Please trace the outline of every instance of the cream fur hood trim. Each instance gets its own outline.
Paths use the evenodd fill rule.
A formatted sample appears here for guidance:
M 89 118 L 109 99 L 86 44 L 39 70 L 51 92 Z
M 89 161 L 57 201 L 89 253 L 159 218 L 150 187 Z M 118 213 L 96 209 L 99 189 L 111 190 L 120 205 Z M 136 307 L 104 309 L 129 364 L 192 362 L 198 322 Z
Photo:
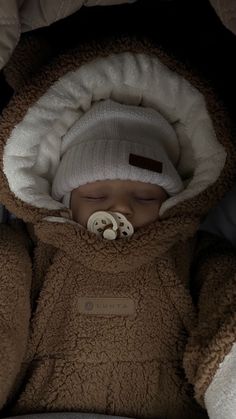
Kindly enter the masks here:
M 236 344 L 235 342 L 228 356 L 227 354 L 224 360 L 220 365 L 214 377 L 212 382 L 208 388 L 205 394 L 205 402 L 210 419 L 236 419 Z
M 179 140 L 181 152 L 177 168 L 186 186 L 183 192 L 165 201 L 161 208 L 160 215 L 173 206 L 198 194 L 216 181 L 225 165 L 226 153 L 222 145 L 217 141 L 211 120 L 206 107 L 203 95 L 181 76 L 170 70 L 156 58 L 143 54 L 126 53 L 113 54 L 105 58 L 100 58 L 82 66 L 78 70 L 67 73 L 51 86 L 45 94 L 29 109 L 24 118 L 13 130 L 5 147 L 3 159 L 4 172 L 8 180 L 9 186 L 13 193 L 23 201 L 38 208 L 44 208 L 55 210 L 63 208 L 62 204 L 53 200 L 51 196 L 51 183 L 63 152 L 63 136 L 78 118 L 92 106 L 90 105 L 96 101 L 110 98 L 119 102 L 150 107 L 157 110 L 171 123 L 177 134 Z

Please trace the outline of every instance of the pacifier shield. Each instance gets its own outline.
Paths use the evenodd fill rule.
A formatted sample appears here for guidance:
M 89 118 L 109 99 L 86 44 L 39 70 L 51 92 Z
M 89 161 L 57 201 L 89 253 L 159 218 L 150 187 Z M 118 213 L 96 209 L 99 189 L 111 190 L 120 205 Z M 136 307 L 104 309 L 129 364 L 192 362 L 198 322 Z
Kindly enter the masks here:
M 109 240 L 113 240 L 117 238 L 124 238 L 132 236 L 134 232 L 134 229 L 132 225 L 126 218 L 123 214 L 116 212 L 97 211 L 90 216 L 88 220 L 87 225 L 88 230 L 98 235 L 99 236 Z
M 88 230 L 102 237 L 106 238 L 110 240 L 114 240 L 117 236 L 118 224 L 116 220 L 111 214 L 111 213 L 104 211 L 97 211 L 90 216 L 88 220 L 87 225 Z M 111 230 L 111 234 L 109 234 L 109 230 Z M 105 237 L 104 235 L 105 232 Z
M 123 214 L 117 212 L 111 213 L 116 219 L 118 224 L 119 238 L 123 238 L 130 237 L 133 235 L 134 231 L 134 229 L 132 225 Z

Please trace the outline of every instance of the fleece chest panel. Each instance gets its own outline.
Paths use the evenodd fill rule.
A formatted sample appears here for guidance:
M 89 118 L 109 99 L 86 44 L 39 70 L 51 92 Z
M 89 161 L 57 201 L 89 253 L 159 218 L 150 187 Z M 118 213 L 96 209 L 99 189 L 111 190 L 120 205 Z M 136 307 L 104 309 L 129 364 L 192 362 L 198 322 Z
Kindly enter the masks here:
M 25 362 L 30 379 L 21 393 L 15 407 L 17 412 L 55 410 L 73 409 L 79 411 L 94 411 L 117 415 L 128 415 L 134 417 L 162 417 L 179 418 L 181 413 L 182 417 L 187 419 L 190 411 L 196 413 L 195 418 L 205 417 L 203 413 L 191 398 L 191 388 L 185 379 L 185 375 L 181 364 L 188 334 L 194 320 L 194 310 L 184 286 L 173 272 L 173 261 L 162 262 L 158 270 L 155 263 L 143 266 L 128 276 L 127 273 L 106 274 L 94 272 L 83 266 L 69 263 L 64 260 L 58 274 L 59 265 L 55 263 L 49 270 L 37 306 L 31 325 L 32 332 L 29 345 L 28 356 Z M 58 252 L 55 261 L 59 259 L 63 261 L 63 256 Z M 176 293 L 176 284 L 178 289 L 178 299 Z M 192 321 L 186 321 L 187 315 Z

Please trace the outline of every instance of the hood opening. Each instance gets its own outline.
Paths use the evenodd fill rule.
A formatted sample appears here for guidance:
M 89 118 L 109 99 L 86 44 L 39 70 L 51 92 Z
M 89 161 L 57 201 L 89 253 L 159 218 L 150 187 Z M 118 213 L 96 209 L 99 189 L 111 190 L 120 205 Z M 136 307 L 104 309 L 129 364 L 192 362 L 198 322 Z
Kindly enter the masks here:
M 51 196 L 51 185 L 61 157 L 63 136 L 80 117 L 88 110 L 94 102 L 108 98 L 121 103 L 144 106 L 158 110 L 171 124 L 177 135 L 180 148 L 180 157 L 176 168 L 184 183 L 185 189 L 177 195 L 166 200 L 160 210 L 160 218 L 168 210 L 174 206 L 197 195 L 216 182 L 222 171 L 226 160 L 226 152 L 223 146 L 218 142 L 209 113 L 203 95 L 184 78 L 164 65 L 158 58 L 144 54 L 125 53 L 113 54 L 105 58 L 100 58 L 82 66 L 78 70 L 68 72 L 50 87 L 28 110 L 21 122 L 16 125 L 6 142 L 3 157 L 3 170 L 11 190 L 17 198 L 36 209 L 46 209 L 50 211 L 59 211 L 65 208 L 63 204 L 54 200 Z

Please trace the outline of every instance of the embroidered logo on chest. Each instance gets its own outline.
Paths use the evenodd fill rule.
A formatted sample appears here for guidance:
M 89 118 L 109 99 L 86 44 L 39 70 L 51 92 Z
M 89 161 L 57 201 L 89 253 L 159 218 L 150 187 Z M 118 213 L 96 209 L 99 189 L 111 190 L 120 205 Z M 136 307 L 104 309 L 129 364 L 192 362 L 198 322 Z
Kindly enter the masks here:
M 135 314 L 135 303 L 132 299 L 128 298 L 108 298 L 80 297 L 78 300 L 79 311 L 81 314 L 92 315 L 99 315 L 103 316 L 105 315 L 109 316 L 113 315 L 120 316 L 130 316 Z

